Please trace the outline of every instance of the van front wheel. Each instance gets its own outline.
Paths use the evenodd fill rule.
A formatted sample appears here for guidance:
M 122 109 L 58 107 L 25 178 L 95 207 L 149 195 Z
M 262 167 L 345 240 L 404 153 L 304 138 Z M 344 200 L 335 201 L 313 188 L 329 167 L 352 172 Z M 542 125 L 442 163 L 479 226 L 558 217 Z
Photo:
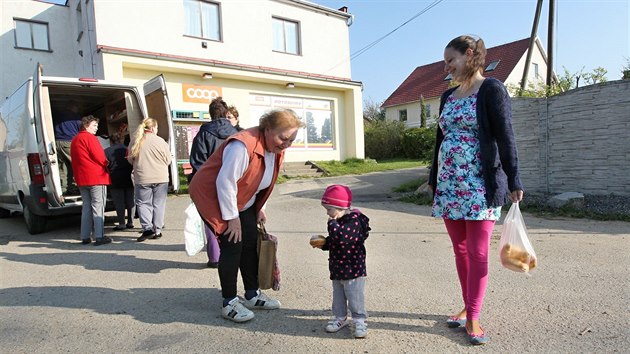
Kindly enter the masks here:
M 47 220 L 45 217 L 33 214 L 28 205 L 24 204 L 23 209 L 23 215 L 26 225 L 27 229 L 30 234 L 38 234 L 44 232 L 46 228 L 46 224 Z
M 12 215 L 11 214 L 10 210 L 5 209 L 1 208 L 0 209 L 0 218 L 8 218 Z

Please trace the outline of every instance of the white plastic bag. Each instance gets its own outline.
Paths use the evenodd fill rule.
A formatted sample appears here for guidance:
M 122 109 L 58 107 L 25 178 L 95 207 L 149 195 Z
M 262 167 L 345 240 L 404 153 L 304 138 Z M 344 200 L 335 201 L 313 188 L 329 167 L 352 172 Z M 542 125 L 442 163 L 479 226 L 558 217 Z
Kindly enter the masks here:
M 204 247 L 206 243 L 206 240 L 204 223 L 194 204 L 192 201 L 185 211 L 186 218 L 184 227 L 185 245 L 186 252 L 189 256 L 193 256 L 200 252 Z
M 537 259 L 533 248 L 527 236 L 527 230 L 519 207 L 518 202 L 512 204 L 504 221 L 499 245 L 500 259 L 502 266 L 508 269 L 518 272 L 523 272 L 527 273 L 537 266 Z

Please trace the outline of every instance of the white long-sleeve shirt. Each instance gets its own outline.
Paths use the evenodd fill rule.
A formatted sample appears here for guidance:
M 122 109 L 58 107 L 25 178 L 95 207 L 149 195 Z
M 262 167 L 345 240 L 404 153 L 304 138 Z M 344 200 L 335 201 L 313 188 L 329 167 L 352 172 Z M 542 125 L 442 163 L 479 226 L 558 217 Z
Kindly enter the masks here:
M 243 176 L 249 165 L 249 155 L 246 147 L 243 142 L 236 140 L 232 140 L 226 146 L 223 152 L 222 165 L 218 174 L 216 182 L 217 194 L 223 220 L 231 220 L 239 217 L 239 212 L 247 209 L 254 204 L 258 192 L 269 187 L 272 183 L 276 154 L 265 150 L 264 154 L 265 166 L 263 177 L 257 191 L 240 211 L 237 206 L 237 182 Z

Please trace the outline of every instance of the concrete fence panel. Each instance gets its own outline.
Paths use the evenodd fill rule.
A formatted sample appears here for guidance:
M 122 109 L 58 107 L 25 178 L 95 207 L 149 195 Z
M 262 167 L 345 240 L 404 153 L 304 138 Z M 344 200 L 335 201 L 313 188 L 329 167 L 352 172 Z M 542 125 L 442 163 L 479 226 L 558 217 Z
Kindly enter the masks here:
M 513 124 L 519 150 L 519 160 L 522 179 L 526 189 L 533 192 L 556 193 L 572 191 L 588 194 L 605 194 L 630 195 L 630 80 L 621 80 L 583 87 L 549 98 L 513 98 Z

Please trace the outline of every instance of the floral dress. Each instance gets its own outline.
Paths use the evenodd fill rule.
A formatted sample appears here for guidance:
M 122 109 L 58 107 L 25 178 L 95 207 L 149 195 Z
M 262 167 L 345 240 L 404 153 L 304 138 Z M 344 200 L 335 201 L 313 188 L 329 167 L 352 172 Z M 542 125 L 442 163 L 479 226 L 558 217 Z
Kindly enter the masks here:
M 478 135 L 479 129 L 476 114 L 477 93 L 457 100 L 452 93 L 447 99 L 439 119 L 439 126 L 445 137 L 439 149 L 437 183 L 432 211 L 432 216 L 452 220 L 499 220 L 502 207 L 488 208 L 485 197 L 486 191 L 482 173 L 479 139 Z

